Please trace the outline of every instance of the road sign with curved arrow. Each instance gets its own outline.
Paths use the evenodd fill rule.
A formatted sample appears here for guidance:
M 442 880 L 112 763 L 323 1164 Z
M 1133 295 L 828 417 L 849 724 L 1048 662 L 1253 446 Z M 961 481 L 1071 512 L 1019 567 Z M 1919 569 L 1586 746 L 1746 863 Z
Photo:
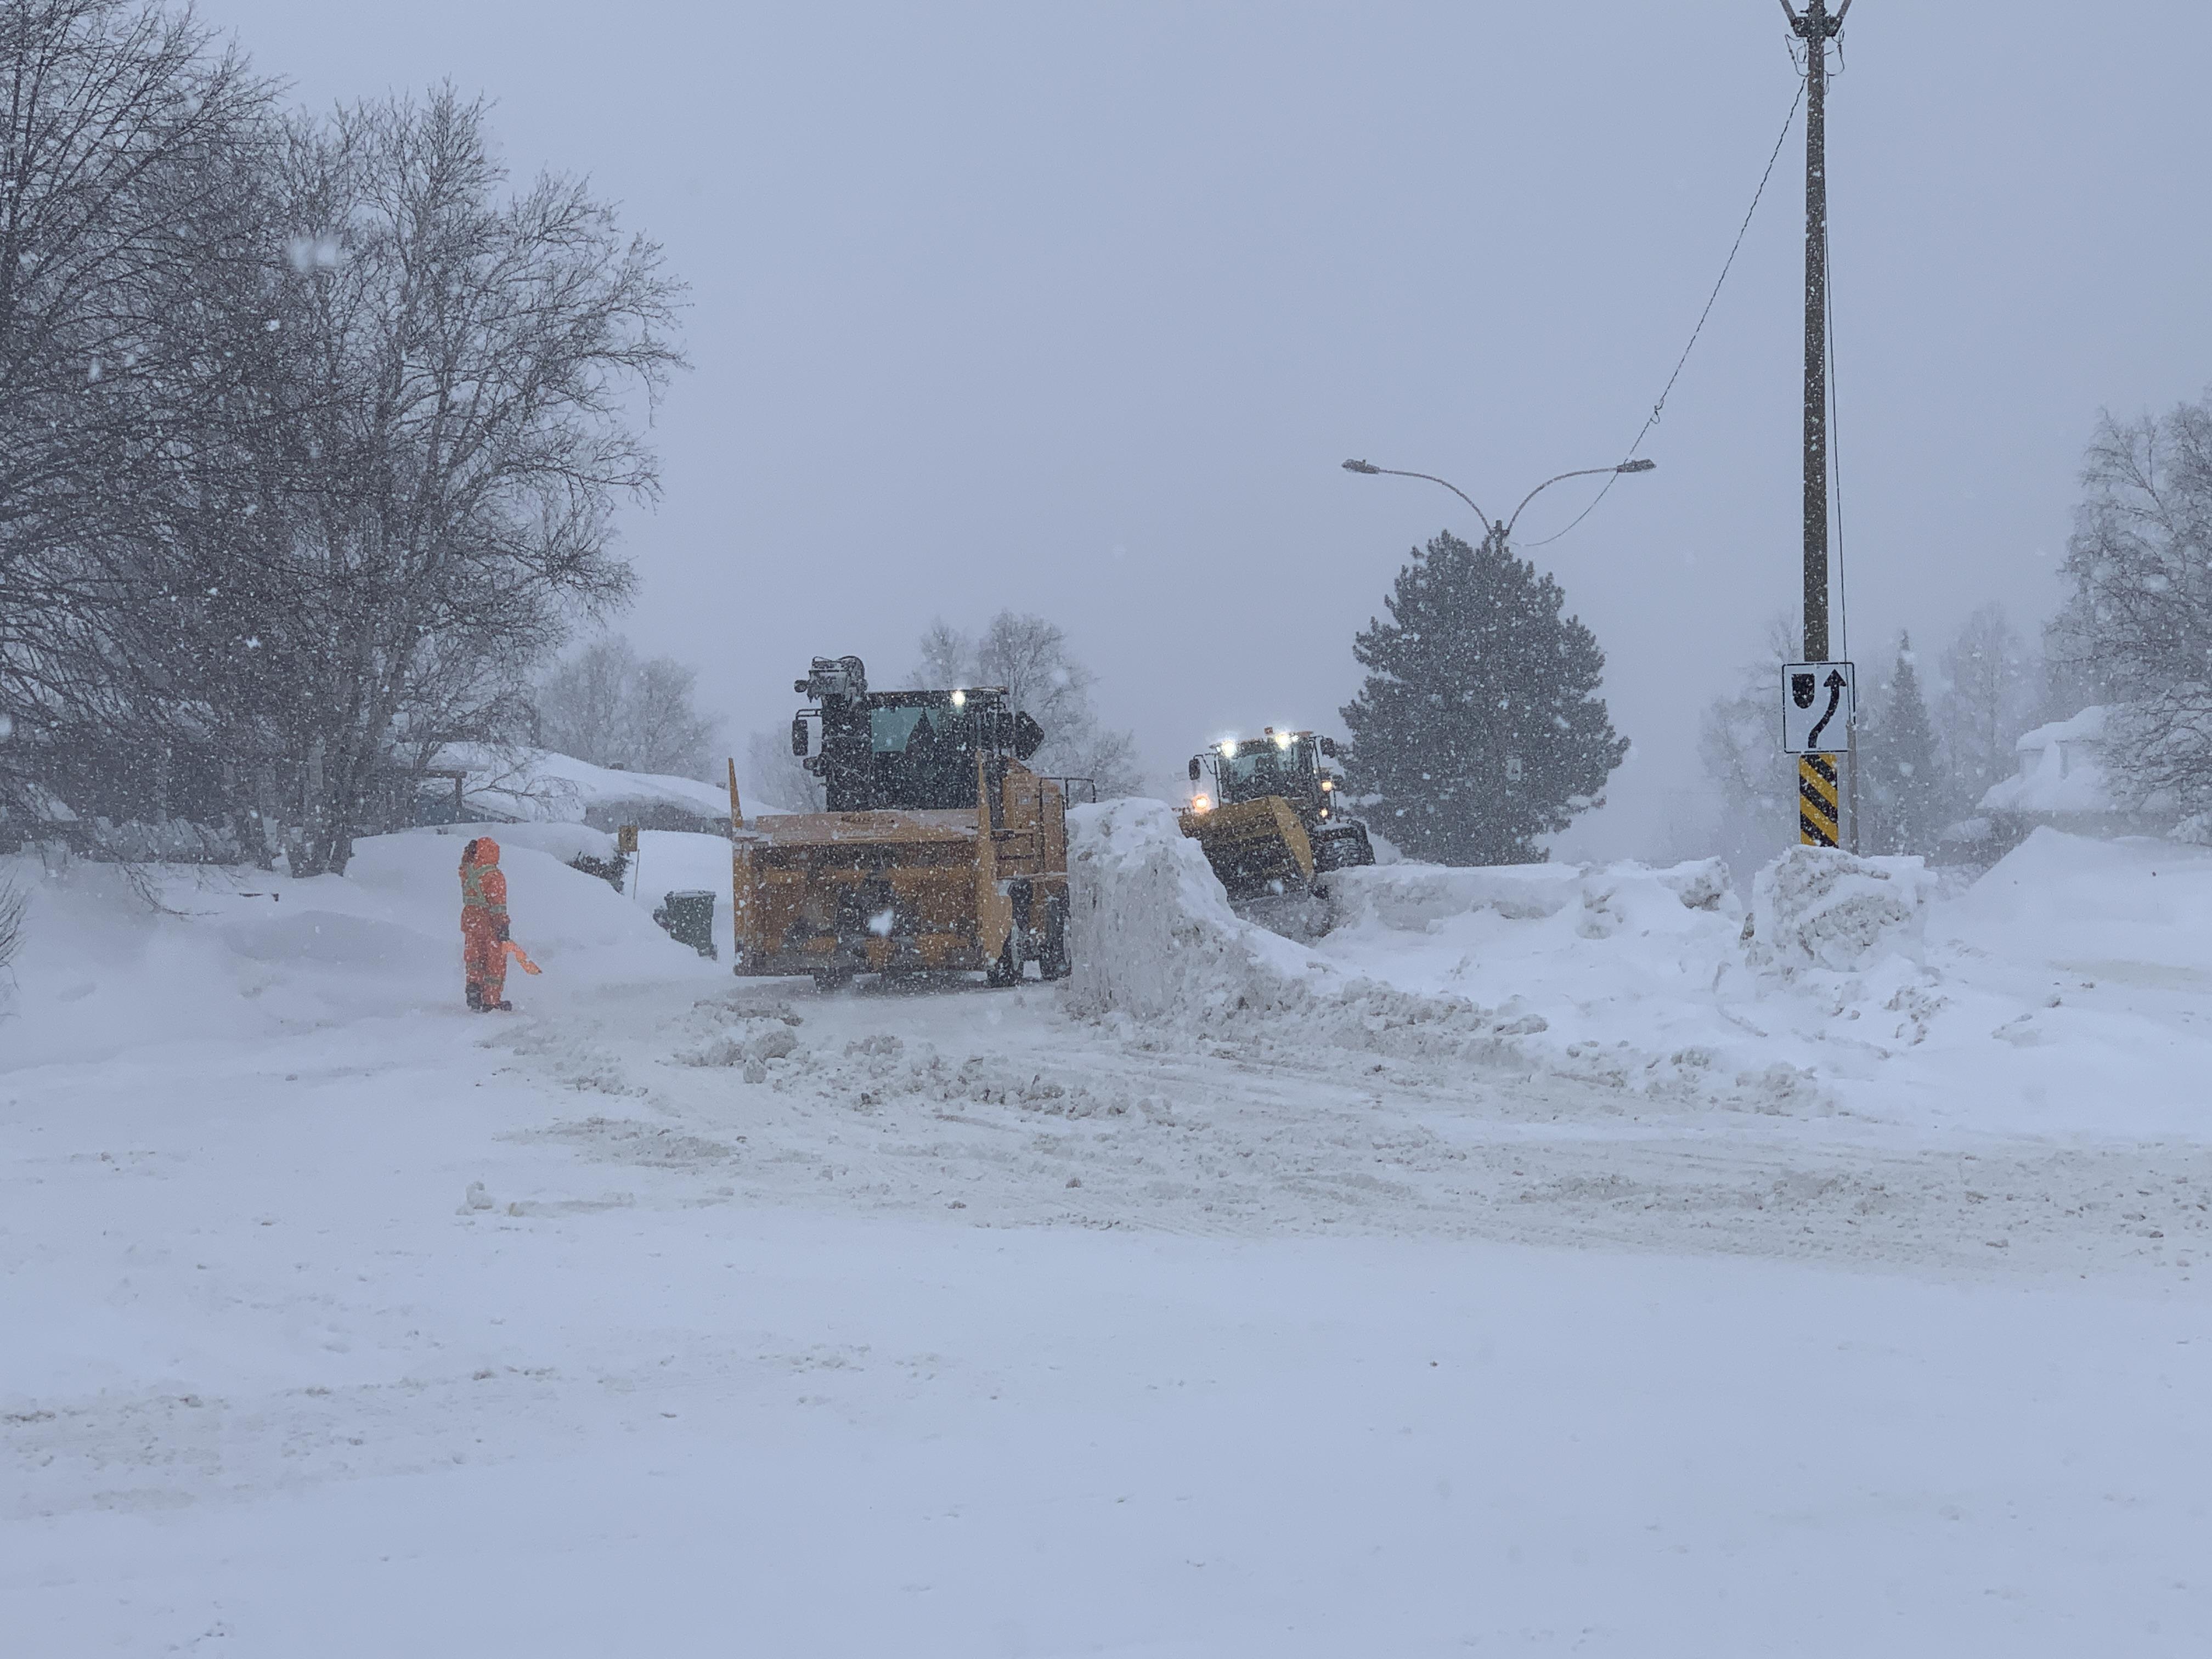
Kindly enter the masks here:
M 1850 662 L 1799 663 L 1784 665 L 1783 674 L 1784 748 L 1792 755 L 1844 753 L 1850 748 L 1850 730 L 1855 705 L 1854 668 Z

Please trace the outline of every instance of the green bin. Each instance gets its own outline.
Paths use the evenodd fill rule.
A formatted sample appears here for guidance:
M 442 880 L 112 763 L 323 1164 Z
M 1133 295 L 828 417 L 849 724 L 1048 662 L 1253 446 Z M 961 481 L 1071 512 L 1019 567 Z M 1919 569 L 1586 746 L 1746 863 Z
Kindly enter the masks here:
M 653 912 L 653 919 L 678 942 L 690 946 L 703 957 L 717 958 L 714 920 L 716 894 L 708 890 L 687 890 L 666 893 L 662 905 Z

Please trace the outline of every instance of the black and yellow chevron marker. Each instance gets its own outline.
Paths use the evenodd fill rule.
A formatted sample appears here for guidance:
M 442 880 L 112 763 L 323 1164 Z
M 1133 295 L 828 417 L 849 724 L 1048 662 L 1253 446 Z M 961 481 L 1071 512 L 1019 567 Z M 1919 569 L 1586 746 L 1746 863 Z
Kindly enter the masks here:
M 1838 775 L 1835 758 L 1826 754 L 1807 754 L 1801 757 L 1798 783 L 1801 844 L 1832 848 L 1839 845 Z

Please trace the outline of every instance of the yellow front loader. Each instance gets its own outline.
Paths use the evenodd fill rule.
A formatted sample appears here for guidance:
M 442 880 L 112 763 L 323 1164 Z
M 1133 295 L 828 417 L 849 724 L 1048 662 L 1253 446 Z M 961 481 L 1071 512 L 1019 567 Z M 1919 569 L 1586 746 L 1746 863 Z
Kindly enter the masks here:
M 1197 841 L 1231 899 L 1308 893 L 1320 872 L 1376 861 L 1366 827 L 1346 817 L 1339 776 L 1321 763 L 1337 751 L 1334 740 L 1307 732 L 1279 732 L 1268 726 L 1258 738 L 1225 740 L 1189 761 L 1189 780 L 1197 786 L 1211 776 L 1212 789 L 1199 789 L 1178 818 L 1184 833 Z
M 1012 985 L 1032 960 L 1047 979 L 1068 972 L 1066 800 L 1061 781 L 1040 776 L 1023 763 L 1042 741 L 1042 732 L 1027 714 L 1011 711 L 1001 688 L 869 693 L 860 659 L 814 659 L 811 675 L 794 687 L 816 704 L 793 720 L 793 750 L 825 783 L 825 811 L 744 818 L 731 764 L 736 972 L 740 975 L 810 975 L 829 989 L 860 973 L 983 971 L 992 984 Z M 809 755 L 809 721 L 818 722 L 817 751 Z

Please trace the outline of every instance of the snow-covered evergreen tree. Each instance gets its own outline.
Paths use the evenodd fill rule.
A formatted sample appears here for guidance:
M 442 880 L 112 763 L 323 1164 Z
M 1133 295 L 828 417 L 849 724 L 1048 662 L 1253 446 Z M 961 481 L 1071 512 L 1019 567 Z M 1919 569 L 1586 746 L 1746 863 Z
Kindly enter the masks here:
M 1942 826 L 1947 802 L 1933 728 L 1918 680 L 1917 661 L 1908 633 L 1901 633 L 1897 656 L 1869 708 L 1862 709 L 1858 738 L 1862 809 L 1868 813 L 1869 834 L 1862 838 L 1863 850 L 1878 854 L 1930 854 Z
M 1477 548 L 1445 532 L 1411 555 L 1386 603 L 1390 621 L 1374 620 L 1355 637 L 1354 653 L 1369 674 L 1358 696 L 1340 710 L 1352 740 L 1346 763 L 1351 785 L 1370 802 L 1364 816 L 1408 855 L 1457 866 L 1537 861 L 1546 855 L 1540 837 L 1565 829 L 1577 814 L 1601 803 L 1606 780 L 1627 753 L 1599 694 L 1605 658 L 1590 630 L 1564 611 L 1561 588 L 1493 537 Z

